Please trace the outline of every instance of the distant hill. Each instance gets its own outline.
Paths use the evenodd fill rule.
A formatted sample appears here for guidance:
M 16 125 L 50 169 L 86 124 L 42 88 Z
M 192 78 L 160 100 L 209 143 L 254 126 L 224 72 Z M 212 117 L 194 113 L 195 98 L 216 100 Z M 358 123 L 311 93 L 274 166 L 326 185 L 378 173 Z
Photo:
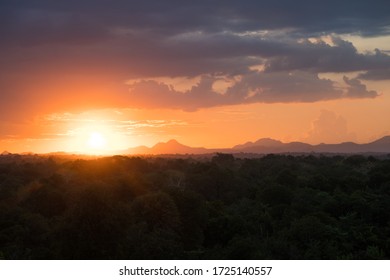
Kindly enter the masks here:
M 390 136 L 386 136 L 373 142 L 364 144 L 357 144 L 353 142 L 346 142 L 338 144 L 322 144 L 315 146 L 314 152 L 322 152 L 345 153 L 390 153 Z
M 237 145 L 231 148 L 221 149 L 209 149 L 201 147 L 192 147 L 184 145 L 173 139 L 166 142 L 162 142 L 158 143 L 152 147 L 141 146 L 127 149 L 126 151 L 121 152 L 125 154 L 207 154 L 219 152 L 230 153 L 250 153 L 257 154 L 280 153 L 390 153 L 390 136 L 386 136 L 370 143 L 363 144 L 359 144 L 352 142 L 345 142 L 337 144 L 323 144 L 313 145 L 301 142 L 294 142 L 284 143 L 278 140 L 267 138 L 263 138 L 256 141 Z
M 255 142 L 248 142 L 244 144 L 234 146 L 233 149 L 236 150 L 243 150 L 250 149 L 254 147 L 269 147 L 267 148 L 273 147 L 275 148 L 280 147 L 284 144 L 280 141 L 269 138 L 263 138 L 261 139 L 260 139 Z
M 184 145 L 180 143 L 173 139 L 172 139 L 167 142 L 160 142 L 150 148 L 145 146 L 141 146 L 133 148 L 128 149 L 127 148 L 126 153 L 133 154 L 203 154 L 210 153 L 210 150 L 200 147 L 192 147 Z
M 241 145 L 234 146 L 233 149 L 234 151 L 248 153 L 275 153 L 298 152 L 311 152 L 313 146 L 309 144 L 298 142 L 284 143 L 280 141 L 268 138 L 260 139 L 253 143 L 251 142 Z
M 390 136 L 385 136 L 375 141 L 364 145 L 365 147 L 365 149 L 367 149 L 373 152 L 386 152 L 384 153 L 390 152 L 390 148 L 389 150 L 390 144 Z

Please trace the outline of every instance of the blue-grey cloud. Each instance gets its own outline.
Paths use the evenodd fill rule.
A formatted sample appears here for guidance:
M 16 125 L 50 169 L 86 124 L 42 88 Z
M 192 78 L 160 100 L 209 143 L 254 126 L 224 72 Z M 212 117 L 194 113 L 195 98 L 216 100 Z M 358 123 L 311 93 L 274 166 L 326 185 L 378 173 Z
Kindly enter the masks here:
M 367 80 L 379 81 L 377 80 L 390 80 L 390 68 L 385 68 L 387 69 L 375 69 L 367 71 L 358 75 L 359 80 L 360 79 Z
M 387 1 L 383 0 L 367 1 L 335 1 L 305 0 L 291 1 L 287 0 L 269 1 L 247 0 L 238 2 L 231 0 L 217 0 L 213 1 L 203 0 L 188 2 L 173 0 L 165 1 L 149 0 L 143 1 L 121 0 L 80 0 L 56 1 L 44 0 L 31 1 L 3 0 L 1 14 L 4 21 L 15 19 L 30 11 L 39 11 L 43 14 L 57 16 L 62 15 L 56 22 L 63 20 L 64 16 L 79 16 L 91 22 L 101 23 L 105 26 L 114 27 L 126 27 L 132 29 L 157 30 L 166 34 L 179 33 L 197 30 L 216 32 L 226 30 L 240 31 L 274 29 L 293 28 L 302 33 L 319 33 L 323 32 L 346 33 L 356 32 L 367 35 L 375 35 L 389 32 L 388 28 L 390 21 L 388 16 L 390 9 Z
M 239 104 L 262 103 L 271 103 L 312 102 L 344 98 L 373 98 L 379 95 L 376 91 L 368 91 L 365 85 L 356 79 L 351 79 L 344 77 L 346 89 L 342 90 L 332 81 L 328 79 L 319 78 L 317 74 L 302 71 L 269 73 L 256 71 L 253 71 L 244 75 L 231 86 L 227 88 L 225 93 L 219 93 L 214 90 L 213 85 L 220 78 L 209 76 L 203 76 L 199 82 L 190 89 L 186 91 L 178 91 L 171 85 L 151 80 L 142 80 L 135 82 L 130 86 L 129 99 L 127 106 L 143 108 L 165 108 L 180 109 L 188 111 L 193 111 L 203 108 L 218 106 Z
M 350 98 L 374 98 L 378 96 L 377 92 L 373 90 L 367 90 L 367 86 L 361 83 L 361 81 L 357 79 L 350 79 L 344 75 L 343 79 L 345 83 L 349 86 L 347 92 L 346 91 L 346 96 Z
M 248 0 L 244 1 L 222 0 L 209 1 L 203 0 L 188 2 L 178 1 L 84 0 L 50 1 L 5 0 L 0 2 L 0 93 L 2 100 L 0 104 L 0 116 L 4 119 L 16 114 L 32 114 L 42 108 L 41 103 L 53 101 L 52 111 L 64 106 L 74 107 L 92 106 L 148 106 L 148 99 L 153 99 L 155 106 L 193 110 L 204 107 L 255 102 L 310 102 L 347 97 L 364 98 L 377 96 L 376 91 L 368 91 L 360 80 L 389 79 L 390 57 L 386 51 L 376 50 L 371 53 L 359 53 L 353 44 L 338 37 L 343 34 L 352 34 L 364 36 L 378 36 L 390 33 L 390 5 L 385 1 L 312 1 L 306 0 L 294 1 L 286 0 L 268 1 Z M 200 84 L 183 95 L 164 85 L 153 81 L 153 77 L 204 76 Z M 318 78 L 318 74 L 326 72 L 349 72 L 362 71 L 357 79 L 344 79 L 349 91 L 341 91 L 332 80 Z M 233 76 L 240 75 L 243 79 L 227 90 L 225 95 L 214 92 L 210 86 L 217 75 Z M 131 87 L 129 94 L 124 88 L 124 81 L 136 78 L 145 80 Z M 105 95 L 116 95 L 117 103 L 100 103 L 95 100 Z M 320 41 L 314 43 L 308 38 L 332 35 L 333 44 Z M 265 65 L 265 72 L 252 71 L 254 66 Z M 87 92 L 88 84 L 92 90 Z
M 330 45 L 322 41 L 313 43 L 308 40 L 296 44 L 292 44 L 283 52 L 269 59 L 266 67 L 267 71 L 279 71 L 306 70 L 324 73 L 325 72 L 331 72 L 335 73 L 368 70 L 385 69 L 390 66 L 390 56 L 384 52 L 377 49 L 371 53 L 360 54 L 352 43 L 333 36 L 332 40 L 334 45 Z

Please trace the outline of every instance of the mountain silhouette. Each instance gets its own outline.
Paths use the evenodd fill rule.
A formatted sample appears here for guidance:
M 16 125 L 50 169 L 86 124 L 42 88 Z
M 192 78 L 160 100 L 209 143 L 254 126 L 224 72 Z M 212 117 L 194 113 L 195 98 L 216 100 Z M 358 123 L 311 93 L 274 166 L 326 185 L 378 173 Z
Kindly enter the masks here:
M 369 144 L 374 146 L 375 145 L 377 147 L 385 147 L 390 145 L 390 136 L 385 136 L 377 140 L 370 143 Z
M 260 139 L 255 142 L 247 142 L 247 143 L 234 146 L 233 149 L 238 150 L 242 150 L 249 149 L 255 147 L 279 147 L 283 145 L 284 144 L 280 141 L 269 138 L 264 138 Z
M 245 142 L 247 143 L 237 145 L 231 148 L 211 149 L 200 147 L 192 147 L 184 145 L 173 139 L 166 142 L 160 142 L 152 147 L 141 146 L 128 149 L 122 153 L 129 154 L 207 154 L 219 152 L 228 153 L 251 153 L 258 154 L 281 153 L 390 153 L 390 136 L 385 136 L 375 141 L 364 144 L 359 144 L 352 142 L 346 142 L 335 144 L 323 144 L 313 145 L 301 142 L 294 142 L 284 143 L 278 140 L 267 138 L 262 138 L 254 142 Z
M 208 149 L 200 147 L 192 147 L 184 145 L 178 142 L 177 140 L 172 139 L 167 142 L 160 142 L 154 145 L 153 147 L 149 148 L 145 146 L 141 146 L 133 148 L 126 150 L 126 153 L 135 154 L 205 154 L 210 152 Z

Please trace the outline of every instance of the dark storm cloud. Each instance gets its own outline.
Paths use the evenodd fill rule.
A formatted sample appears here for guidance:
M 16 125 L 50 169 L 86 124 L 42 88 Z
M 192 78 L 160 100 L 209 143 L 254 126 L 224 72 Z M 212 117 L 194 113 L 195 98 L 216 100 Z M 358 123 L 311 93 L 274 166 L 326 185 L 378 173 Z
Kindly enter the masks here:
M 366 36 L 377 36 L 390 33 L 390 5 L 385 1 L 292 1 L 288 0 L 261 1 L 203 0 L 187 2 L 179 1 L 78 0 L 58 1 L 23 1 L 13 0 L 0 2 L 0 93 L 2 100 L 0 106 L 2 118 L 18 113 L 32 114 L 43 101 L 72 100 L 84 107 L 91 93 L 80 102 L 80 89 L 90 88 L 99 96 L 106 94 L 112 89 L 117 89 L 110 95 L 118 95 L 119 106 L 153 106 L 147 103 L 152 99 L 155 106 L 192 110 L 203 107 L 256 102 L 310 102 L 347 97 L 360 98 L 375 97 L 377 93 L 367 92 L 360 80 L 348 79 L 343 80 L 350 89 L 349 95 L 339 91 L 332 81 L 318 78 L 318 73 L 364 71 L 358 79 L 389 79 L 390 57 L 386 52 L 378 50 L 372 53 L 360 54 L 352 44 L 337 37 L 337 34 L 351 33 Z M 158 76 L 203 76 L 201 83 L 183 95 L 166 85 L 151 81 Z M 234 76 L 242 74 L 242 80 L 227 90 L 225 95 L 214 92 L 212 86 L 216 75 Z M 333 45 L 321 41 L 314 43 L 307 39 L 322 35 L 333 35 Z M 123 88 L 124 80 L 137 78 L 143 79 L 127 93 Z M 265 64 L 265 72 L 251 71 L 252 67 Z M 104 106 L 92 101 L 89 106 Z
M 237 1 L 231 0 L 165 1 L 151 0 L 147 1 L 115 0 L 53 1 L 23 1 L 12 0 L 8 1 L 2 1 L 3 15 L 18 15 L 23 12 L 31 10 L 39 10 L 52 14 L 63 14 L 82 15 L 86 18 L 94 19 L 100 22 L 104 22 L 106 26 L 124 26 L 132 28 L 153 29 L 163 31 L 170 34 L 179 33 L 195 30 L 202 30 L 214 32 L 223 30 L 244 31 L 250 30 L 294 28 L 303 32 L 325 32 L 348 33 L 357 32 L 369 35 L 375 35 L 388 32 L 390 8 L 386 0 L 366 1 L 341 1 L 331 0 L 327 1 L 311 0 L 292 1 L 288 0 L 264 1 L 255 0 Z
M 361 81 L 357 79 L 349 79 L 348 77 L 344 76 L 343 78 L 345 83 L 349 86 L 346 95 L 351 98 L 373 98 L 378 96 L 378 93 L 375 91 L 369 91 L 365 85 L 361 83 Z
M 222 94 L 215 91 L 212 85 L 218 81 L 219 77 L 202 76 L 201 80 L 189 90 L 182 92 L 178 91 L 170 85 L 152 80 L 143 80 L 133 83 L 130 88 L 130 98 L 132 101 L 132 105 L 141 108 L 158 108 L 163 107 L 177 109 L 183 109 L 187 111 L 194 111 L 201 108 L 225 105 L 254 103 L 258 102 L 265 103 L 271 103 L 312 102 L 342 98 L 373 98 L 378 96 L 377 92 L 367 90 L 366 86 L 356 79 L 343 78 L 347 86 L 345 91 L 337 88 L 332 80 L 319 78 L 316 74 L 301 71 L 287 72 L 268 73 L 253 71 L 242 76 L 242 79 L 229 88 Z
M 315 43 L 313 43 L 307 40 L 298 44 L 292 45 L 287 49 L 285 53 L 281 53 L 277 56 L 273 57 L 267 61 L 266 70 L 271 71 L 308 70 L 318 72 L 335 72 L 333 73 L 358 71 L 372 69 L 385 69 L 390 66 L 390 56 L 383 52 L 377 49 L 372 53 L 360 54 L 356 49 L 351 42 L 346 41 L 333 36 L 332 40 L 334 45 L 330 45 L 322 41 Z
M 370 70 L 364 73 L 359 74 L 358 77 L 359 79 L 368 80 L 390 80 L 390 68 L 386 69 L 378 69 Z

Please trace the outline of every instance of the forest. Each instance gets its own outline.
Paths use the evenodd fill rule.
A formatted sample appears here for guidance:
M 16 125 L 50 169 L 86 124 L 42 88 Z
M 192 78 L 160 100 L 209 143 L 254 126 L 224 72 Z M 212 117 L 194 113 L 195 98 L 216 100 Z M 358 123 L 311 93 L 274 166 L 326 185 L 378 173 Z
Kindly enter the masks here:
M 377 157 L 364 155 L 320 155 L 316 154 L 296 155 L 271 154 L 256 158 L 236 157 L 230 154 L 216 154 L 209 157 L 135 157 L 125 156 L 93 157 L 4 155 L 0 156 L 0 259 L 203 259 L 338 259 L 390 259 L 390 156 Z

